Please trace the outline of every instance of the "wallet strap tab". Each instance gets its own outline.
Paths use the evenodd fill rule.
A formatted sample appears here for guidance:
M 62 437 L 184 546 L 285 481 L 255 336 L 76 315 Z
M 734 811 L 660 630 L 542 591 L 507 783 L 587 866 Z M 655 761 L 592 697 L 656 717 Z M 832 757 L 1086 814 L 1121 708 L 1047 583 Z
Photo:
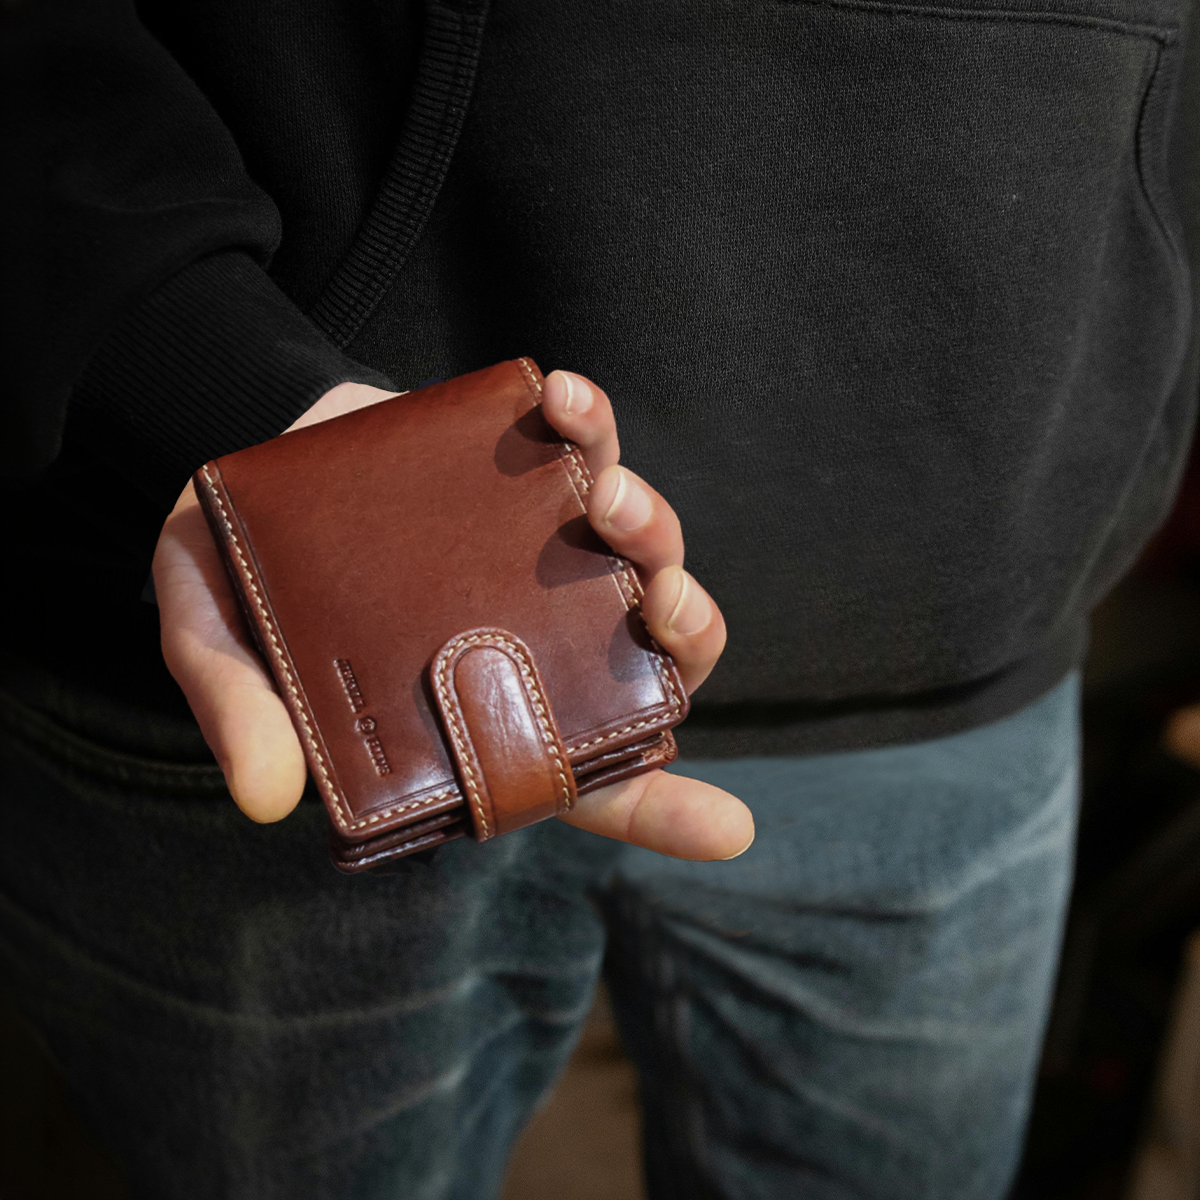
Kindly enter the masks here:
M 576 799 L 576 786 L 571 766 L 531 651 L 523 641 L 508 631 L 492 627 L 466 631 L 447 641 L 435 658 L 431 669 L 434 692 L 477 839 L 486 840 L 571 809 Z

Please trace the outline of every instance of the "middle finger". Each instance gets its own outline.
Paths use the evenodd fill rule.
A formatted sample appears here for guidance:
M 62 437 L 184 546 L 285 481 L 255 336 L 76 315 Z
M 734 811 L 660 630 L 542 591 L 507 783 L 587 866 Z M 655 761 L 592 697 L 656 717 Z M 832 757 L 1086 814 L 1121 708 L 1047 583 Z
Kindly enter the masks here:
M 589 520 L 596 532 L 618 553 L 636 563 L 644 581 L 648 581 L 666 566 L 681 566 L 684 560 L 684 546 L 679 519 L 663 497 L 630 470 L 614 464 L 599 473 L 587 499 Z

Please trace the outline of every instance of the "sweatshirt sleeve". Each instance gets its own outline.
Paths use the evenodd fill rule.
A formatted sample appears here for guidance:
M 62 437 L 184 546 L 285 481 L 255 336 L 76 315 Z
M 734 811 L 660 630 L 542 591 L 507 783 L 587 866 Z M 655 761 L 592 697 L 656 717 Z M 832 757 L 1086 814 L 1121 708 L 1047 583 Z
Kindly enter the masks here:
M 0 61 L 4 129 L 0 157 L 13 168 L 4 173 L 0 227 L 5 271 L 0 274 L 1 472 L 12 479 L 35 474 L 55 459 L 67 426 L 112 468 L 168 508 L 194 468 L 214 455 L 274 436 L 337 382 L 352 380 L 387 386 L 387 381 L 340 353 L 270 280 L 265 269 L 280 240 L 280 216 L 269 196 L 249 177 L 231 136 L 193 81 L 139 22 L 131 0 L 27 0 L 3 8 Z

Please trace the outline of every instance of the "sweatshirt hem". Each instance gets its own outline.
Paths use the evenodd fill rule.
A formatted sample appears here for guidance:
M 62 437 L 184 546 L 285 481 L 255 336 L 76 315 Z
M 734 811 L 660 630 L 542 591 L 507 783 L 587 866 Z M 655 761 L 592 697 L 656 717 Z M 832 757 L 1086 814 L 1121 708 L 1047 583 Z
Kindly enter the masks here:
M 675 731 L 682 758 L 718 758 L 780 756 L 842 752 L 929 740 L 965 731 L 1013 715 L 1045 694 L 1082 662 L 1087 644 L 1087 624 L 1081 617 L 1062 630 L 1048 637 L 1017 663 L 979 680 L 902 696 L 850 698 L 832 703 L 797 701 L 774 704 L 733 704 L 708 707 L 695 701 L 688 720 Z

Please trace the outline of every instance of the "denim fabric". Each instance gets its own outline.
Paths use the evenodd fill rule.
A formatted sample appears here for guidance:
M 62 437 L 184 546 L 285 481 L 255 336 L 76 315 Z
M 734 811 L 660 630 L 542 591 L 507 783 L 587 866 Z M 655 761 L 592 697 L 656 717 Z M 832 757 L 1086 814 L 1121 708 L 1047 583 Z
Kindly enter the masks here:
M 18 703 L 4 702 L 0 770 L 6 836 L 0 848 L 0 974 L 64 1068 L 81 1112 L 128 1166 L 136 1196 L 161 1200 L 484 1200 L 499 1188 L 510 1143 L 563 1066 L 588 1005 L 606 948 L 622 1032 L 643 1073 L 652 1197 L 1001 1198 L 1019 1147 L 1067 893 L 1076 795 L 1077 683 L 1073 677 L 1027 710 L 999 723 L 927 744 L 809 758 L 692 761 L 687 769 L 739 792 L 754 809 L 760 833 L 750 852 L 732 863 L 690 864 L 646 854 L 549 822 L 479 847 L 462 841 L 384 877 L 341 877 L 326 860 L 323 810 L 310 798 L 280 826 L 255 827 L 234 810 L 210 767 L 164 763 L 130 753 L 138 734 L 126 729 L 122 752 L 102 748 Z
M 647 1164 L 655 1200 L 696 1197 L 981 1200 L 1004 1197 L 1018 1158 L 1056 963 L 1071 870 L 1078 792 L 1078 678 L 1074 676 L 1015 717 L 959 735 L 909 746 L 813 757 L 689 762 L 686 771 L 741 795 L 754 811 L 758 835 L 750 852 L 728 864 L 693 864 L 631 849 L 623 854 L 606 896 L 613 934 L 610 977 L 623 1034 L 641 1067 L 648 1119 Z

